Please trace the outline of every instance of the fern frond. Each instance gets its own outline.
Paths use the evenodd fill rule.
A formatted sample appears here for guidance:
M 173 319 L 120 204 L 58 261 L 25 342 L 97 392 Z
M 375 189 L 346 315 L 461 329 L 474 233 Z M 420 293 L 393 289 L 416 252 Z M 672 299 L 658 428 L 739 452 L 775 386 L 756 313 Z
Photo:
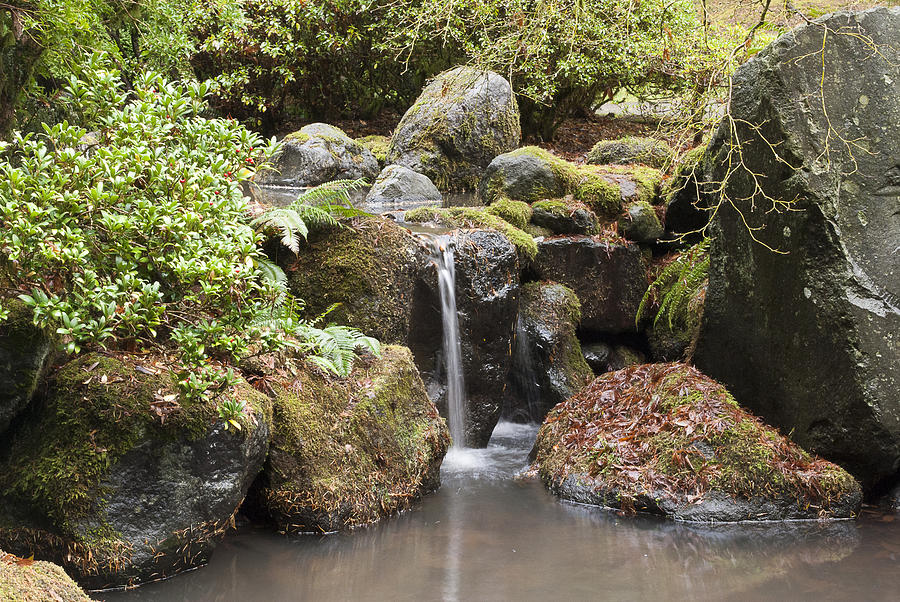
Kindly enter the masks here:
M 664 268 L 657 278 L 649 286 L 640 303 L 636 317 L 636 324 L 640 321 L 655 299 L 659 298 L 659 305 L 653 322 L 655 326 L 662 317 L 666 317 L 669 328 L 673 330 L 677 322 L 686 323 L 692 301 L 706 285 L 708 276 L 710 239 L 706 238 L 682 254 Z
M 299 213 L 295 209 L 289 208 L 274 208 L 267 211 L 252 221 L 250 225 L 258 230 L 274 229 L 280 231 L 282 244 L 295 253 L 299 253 L 300 236 L 304 238 L 308 235 L 308 227 Z
M 336 205 L 347 205 L 351 204 L 350 192 L 363 187 L 367 184 L 364 179 L 358 179 L 356 180 L 338 180 L 327 182 L 309 189 L 300 194 L 291 206 L 300 205 L 316 206 L 318 207 Z

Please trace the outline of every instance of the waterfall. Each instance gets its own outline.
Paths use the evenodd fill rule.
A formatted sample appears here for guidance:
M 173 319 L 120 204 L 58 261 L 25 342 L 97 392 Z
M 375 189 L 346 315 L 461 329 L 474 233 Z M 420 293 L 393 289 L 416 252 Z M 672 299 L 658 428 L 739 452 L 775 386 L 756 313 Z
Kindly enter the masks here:
M 441 235 L 430 238 L 432 249 L 432 258 L 437 268 L 442 320 L 443 340 L 443 353 L 447 382 L 448 421 L 454 447 L 465 447 L 465 391 L 461 355 L 460 338 L 455 295 L 455 278 L 454 255 L 449 236 Z

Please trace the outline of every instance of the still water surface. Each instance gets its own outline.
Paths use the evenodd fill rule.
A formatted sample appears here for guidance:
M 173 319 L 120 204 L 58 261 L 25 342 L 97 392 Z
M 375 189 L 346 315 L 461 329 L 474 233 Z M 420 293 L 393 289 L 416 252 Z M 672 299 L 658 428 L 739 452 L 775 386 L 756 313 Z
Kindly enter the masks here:
M 251 528 L 241 529 L 219 545 L 207 567 L 128 592 L 103 595 L 108 602 L 347 600 L 516 600 L 900 600 L 900 525 L 877 518 L 833 524 L 749 525 L 702 527 L 678 524 L 649 517 L 622 517 L 611 511 L 563 503 L 546 492 L 541 483 L 514 478 L 524 467 L 537 427 L 500 423 L 487 450 L 453 451 L 442 465 L 442 488 L 408 512 L 368 528 L 327 536 L 284 536 Z

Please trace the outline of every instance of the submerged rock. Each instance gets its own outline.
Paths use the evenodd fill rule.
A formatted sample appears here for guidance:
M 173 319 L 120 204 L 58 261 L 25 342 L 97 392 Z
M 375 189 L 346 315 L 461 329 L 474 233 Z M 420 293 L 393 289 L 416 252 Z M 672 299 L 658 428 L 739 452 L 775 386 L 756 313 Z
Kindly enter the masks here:
M 569 397 L 591 381 L 594 375 L 584 358 L 575 330 L 581 319 L 580 303 L 572 290 L 560 284 L 533 282 L 522 286 L 514 354 L 505 394 L 504 412 L 511 420 L 541 422 L 551 408 Z
M 84 592 L 60 566 L 46 561 L 24 562 L 0 550 L 0 600 L 11 602 L 45 602 L 49 600 L 56 602 L 90 602 L 91 599 Z
M 354 327 L 387 343 L 406 343 L 410 331 L 413 300 L 417 280 L 424 261 L 422 247 L 409 231 L 388 220 L 378 217 L 363 217 L 353 219 L 340 228 L 330 228 L 310 233 L 299 254 L 295 255 L 285 248 L 270 249 L 270 254 L 287 273 L 289 289 L 306 303 L 303 310 L 308 318 L 315 318 L 334 304 L 341 304 L 329 314 L 329 320 Z
M 3 446 L 0 468 L 0 546 L 19 555 L 51 560 L 60 564 L 88 588 L 128 585 L 163 578 L 204 564 L 244 498 L 245 493 L 261 467 L 267 452 L 271 406 L 267 398 L 242 381 L 227 395 L 244 403 L 244 409 L 236 419 L 243 427 L 241 431 L 227 430 L 214 402 L 187 403 L 179 399 L 167 366 L 150 356 L 112 357 L 89 353 L 72 361 L 56 372 L 46 397 L 33 409 Z
M 636 331 L 635 316 L 647 286 L 640 248 L 620 239 L 616 241 L 605 240 L 598 237 L 572 236 L 546 239 L 538 243 L 538 254 L 532 267 L 540 279 L 557 281 L 571 288 L 581 302 L 582 328 L 592 331 L 610 333 L 619 333 Z
M 521 136 L 518 107 L 512 88 L 507 80 L 496 73 L 465 67 L 458 67 L 438 75 L 423 91 L 415 103 L 405 114 L 393 134 L 387 158 L 389 163 L 396 163 L 428 176 L 441 190 L 475 189 L 484 169 L 494 157 L 517 147 Z
M 0 324 L 0 436 L 5 432 L 13 418 L 21 412 L 31 400 L 46 365 L 53 340 L 48 333 L 33 325 L 32 318 L 33 312 L 23 302 L 17 300 L 3 300 L 4 307 L 10 310 L 10 314 L 6 321 Z
M 299 187 L 314 186 L 334 180 L 343 179 L 367 179 L 371 182 L 379 172 L 379 163 L 370 150 L 350 137 L 340 129 L 324 123 L 315 123 L 303 127 L 298 131 L 285 137 L 281 153 L 275 158 L 272 169 L 259 172 L 254 178 L 255 184 Z
M 656 168 L 665 168 L 671 163 L 674 157 L 674 151 L 669 145 L 662 141 L 647 137 L 627 136 L 616 140 L 602 140 L 596 143 L 586 157 L 586 163 L 591 164 L 620 164 L 641 163 Z
M 380 173 L 365 199 L 366 210 L 372 211 L 376 209 L 380 212 L 394 210 L 406 210 L 425 205 L 440 206 L 442 195 L 429 178 L 400 165 L 389 165 Z
M 449 444 L 449 431 L 429 398 L 409 350 L 403 347 L 386 346 L 381 357 L 355 369 L 348 378 L 336 379 L 310 367 L 296 366 L 275 387 L 272 445 L 264 472 L 254 489 L 251 505 L 286 532 L 328 532 L 369 523 L 406 508 L 415 500 L 439 487 L 441 462 Z
M 733 164 L 731 131 L 724 126 L 709 143 L 714 181 L 726 180 L 723 191 L 731 201 L 721 203 L 714 226 L 708 289 L 696 361 L 706 372 L 726 383 L 742 403 L 794 437 L 802 446 L 842 464 L 869 488 L 896 475 L 900 464 L 900 256 L 900 222 L 897 218 L 900 178 L 900 7 L 832 15 L 793 30 L 746 63 L 735 73 L 731 112 L 745 167 Z M 792 210 L 771 210 L 775 201 L 795 201 Z
M 807 453 L 739 407 L 724 387 L 685 364 L 653 364 L 633 367 L 604 375 L 551 411 L 540 430 L 535 445 L 535 463 L 542 481 L 557 495 L 578 502 L 665 515 L 679 520 L 705 522 L 839 518 L 853 517 L 861 502 L 861 486 L 841 468 Z

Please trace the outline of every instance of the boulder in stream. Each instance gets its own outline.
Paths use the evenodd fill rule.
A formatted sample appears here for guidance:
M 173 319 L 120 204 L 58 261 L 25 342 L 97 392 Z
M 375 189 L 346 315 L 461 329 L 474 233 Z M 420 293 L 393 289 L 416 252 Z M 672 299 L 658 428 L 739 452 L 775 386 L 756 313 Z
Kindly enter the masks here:
M 328 532 L 369 523 L 406 508 L 415 500 L 439 487 L 441 462 L 450 442 L 446 424 L 429 398 L 409 350 L 398 346 L 385 346 L 381 357 L 359 364 L 347 378 L 336 378 L 301 364 L 276 364 L 276 377 L 272 443 L 265 469 L 249 499 L 251 511 L 260 512 L 284 532 Z
M 297 187 L 315 186 L 330 181 L 342 179 L 367 179 L 370 183 L 378 174 L 380 169 L 378 161 L 369 149 L 351 138 L 339 128 L 323 123 L 314 123 L 306 126 L 284 138 L 282 151 L 274 160 L 272 169 L 258 172 L 254 178 L 255 184 Z
M 427 85 L 415 103 L 404 115 L 393 134 L 387 156 L 388 163 L 396 163 L 428 176 L 441 190 L 475 189 L 485 168 L 494 157 L 517 147 L 521 136 L 518 106 L 511 86 L 507 80 L 498 74 L 469 67 L 457 67 L 439 75 Z
M 13 418 L 25 408 L 33 396 L 46 365 L 52 344 L 52 338 L 47 332 L 33 325 L 32 319 L 33 313 L 24 303 L 18 300 L 4 299 L 2 305 L 11 312 L 6 321 L 0 323 L 0 437 L 5 432 Z
M 725 383 L 741 403 L 791 435 L 799 444 L 844 466 L 869 488 L 897 477 L 900 457 L 900 143 L 900 6 L 831 15 L 792 30 L 746 63 L 735 73 L 731 109 L 734 125 L 724 124 L 708 145 L 713 181 L 723 181 L 728 202 L 722 202 L 713 225 L 708 291 L 695 361 L 709 374 Z M 734 134 L 740 137 L 743 166 L 734 163 Z
M 382 212 L 392 210 L 405 210 L 426 205 L 440 206 L 442 198 L 441 193 L 427 176 L 417 173 L 406 167 L 400 165 L 392 164 L 383 169 L 365 198 L 365 206 L 368 211 L 375 211 Z
M 718 522 L 836 518 L 853 518 L 863 499 L 859 484 L 843 468 L 809 454 L 741 408 L 724 387 L 684 363 L 638 365 L 602 376 L 550 412 L 539 431 L 533 453 L 540 478 L 554 494 L 576 502 L 664 515 L 681 521 Z
M 0 547 L 18 555 L 50 560 L 60 564 L 86 587 L 97 589 L 156 580 L 205 564 L 220 535 L 232 524 L 233 516 L 263 464 L 267 452 L 272 405 L 267 398 L 242 380 L 226 395 L 244 405 L 236 419 L 243 429 L 227 429 L 213 401 L 187 403 L 179 397 L 165 360 L 146 355 L 113 357 L 101 354 L 85 354 L 69 362 L 54 374 L 48 390 L 19 422 L 11 437 L 5 437 L 0 455 Z
M 504 414 L 513 421 L 541 422 L 551 408 L 569 397 L 591 381 L 594 375 L 582 354 L 581 347 L 575 332 L 581 317 L 580 303 L 572 290 L 558 283 L 532 282 L 522 286 L 514 354 L 505 394 Z

